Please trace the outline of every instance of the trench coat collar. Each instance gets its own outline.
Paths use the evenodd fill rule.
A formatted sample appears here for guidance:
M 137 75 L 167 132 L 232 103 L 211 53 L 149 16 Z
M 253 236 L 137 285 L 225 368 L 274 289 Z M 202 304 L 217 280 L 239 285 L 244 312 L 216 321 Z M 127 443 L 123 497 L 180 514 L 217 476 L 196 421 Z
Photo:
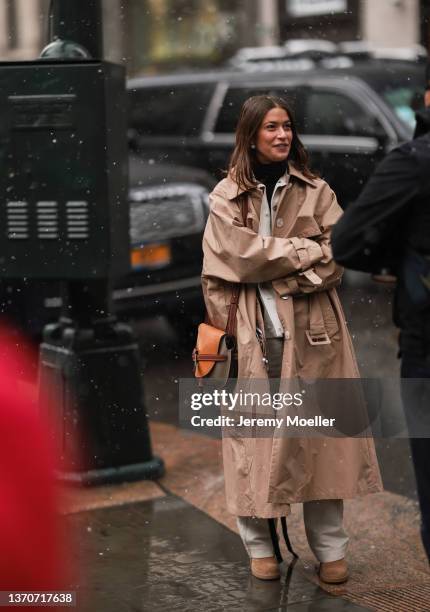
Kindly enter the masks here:
M 254 188 L 242 189 L 244 188 L 239 188 L 236 182 L 230 173 L 225 179 L 227 183 L 226 188 L 226 195 L 229 200 L 234 200 L 240 195 L 245 192 L 251 192 Z M 315 181 L 305 176 L 293 163 L 289 162 L 288 167 L 288 174 L 293 177 L 308 184 L 313 187 L 315 187 Z

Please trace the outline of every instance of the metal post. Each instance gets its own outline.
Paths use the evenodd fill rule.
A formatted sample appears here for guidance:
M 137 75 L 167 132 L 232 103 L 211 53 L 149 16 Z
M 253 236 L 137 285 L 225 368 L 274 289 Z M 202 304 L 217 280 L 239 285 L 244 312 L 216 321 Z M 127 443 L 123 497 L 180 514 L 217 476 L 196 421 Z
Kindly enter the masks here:
M 46 327 L 40 353 L 39 399 L 41 407 L 54 410 L 59 429 L 54 435 L 61 456 L 60 475 L 63 479 L 77 483 L 94 484 L 161 477 L 164 470 L 163 461 L 152 453 L 144 400 L 138 345 L 129 326 L 119 323 L 110 313 L 110 278 L 90 279 L 84 275 L 77 280 L 64 280 L 64 312 L 58 323 Z M 50 44 L 43 52 L 53 60 L 71 59 L 69 54 L 76 46 L 87 52 L 95 59 L 102 58 L 101 9 L 100 0 L 53 0 L 51 18 L 52 32 L 57 41 Z M 126 124 L 120 109 L 117 118 L 118 139 L 116 167 L 120 167 L 126 154 Z M 82 61 L 83 69 L 87 60 L 84 54 Z M 122 178 L 123 193 L 127 193 Z M 106 132 L 113 132 L 107 124 Z M 76 442 L 80 448 L 76 453 Z
M 83 46 L 94 59 L 101 59 L 103 55 L 103 41 L 101 0 L 52 0 L 50 19 L 51 38 L 58 38 L 64 40 L 70 40 Z

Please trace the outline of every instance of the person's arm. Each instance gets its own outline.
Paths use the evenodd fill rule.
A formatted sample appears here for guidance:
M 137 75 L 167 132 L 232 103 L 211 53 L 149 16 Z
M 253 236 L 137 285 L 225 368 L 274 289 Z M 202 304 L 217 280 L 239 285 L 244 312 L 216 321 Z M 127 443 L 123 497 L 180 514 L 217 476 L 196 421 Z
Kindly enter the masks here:
M 210 198 L 210 212 L 203 239 L 203 275 L 216 277 L 232 283 L 259 283 L 284 277 L 291 273 L 305 271 L 324 258 L 323 250 L 317 242 L 306 238 L 295 238 L 263 237 L 243 225 L 239 207 L 236 202 L 227 199 L 221 189 L 215 189 Z
M 296 273 L 285 278 L 273 281 L 273 285 L 280 295 L 295 295 L 303 293 L 309 293 L 327 290 L 340 284 L 343 272 L 343 268 L 337 264 L 333 258 L 331 246 L 331 235 L 332 227 L 342 215 L 342 210 L 337 201 L 335 194 L 330 189 L 330 195 L 324 199 L 323 211 L 319 211 L 319 224 L 322 230 L 322 234 L 314 238 L 321 248 L 323 257 L 308 270 L 304 272 Z
M 356 201 L 350 205 L 333 229 L 331 238 L 334 258 L 343 266 L 366 272 L 374 272 L 393 261 L 393 255 L 400 247 L 398 238 L 409 202 L 415 197 L 419 189 L 419 171 L 410 145 L 394 150 L 381 162 Z

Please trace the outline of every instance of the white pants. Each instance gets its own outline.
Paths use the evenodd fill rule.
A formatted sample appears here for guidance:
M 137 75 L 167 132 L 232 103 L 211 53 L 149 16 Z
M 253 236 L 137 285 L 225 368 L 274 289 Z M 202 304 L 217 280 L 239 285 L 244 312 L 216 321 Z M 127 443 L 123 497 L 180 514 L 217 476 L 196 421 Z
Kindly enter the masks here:
M 321 562 L 335 561 L 345 557 L 349 538 L 343 526 L 343 500 L 331 500 L 311 501 L 303 503 L 303 510 L 305 529 L 309 545 L 317 560 Z M 267 519 L 248 517 L 237 517 L 238 528 L 246 550 L 251 558 L 262 558 L 274 555 L 272 542 Z

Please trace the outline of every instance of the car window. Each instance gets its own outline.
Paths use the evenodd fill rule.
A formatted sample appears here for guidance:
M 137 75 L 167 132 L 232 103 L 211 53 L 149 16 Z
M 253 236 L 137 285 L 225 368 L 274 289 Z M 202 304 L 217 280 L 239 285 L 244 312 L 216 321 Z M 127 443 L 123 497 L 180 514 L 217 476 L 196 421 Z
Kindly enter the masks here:
M 372 72 L 363 68 L 362 67 L 358 76 L 373 88 L 391 108 L 402 122 L 407 127 L 411 138 L 415 125 L 415 113 L 423 104 L 423 90 L 424 67 L 420 64 L 409 62 L 407 64 L 394 62 L 391 63 L 385 62 L 383 68 Z
M 223 104 L 217 119 L 214 132 L 218 133 L 229 134 L 235 132 L 237 122 L 242 105 L 247 98 L 258 95 L 272 95 L 284 98 L 291 104 L 296 115 L 298 91 L 296 88 L 285 88 L 285 89 L 269 87 L 263 88 L 256 88 L 232 87 L 226 93 Z
M 400 119 L 412 129 L 414 129 L 416 123 L 415 116 L 415 112 L 420 109 L 423 104 L 422 88 L 415 89 L 412 87 L 398 87 L 392 86 L 384 89 L 383 94 L 385 100 L 395 112 Z
M 346 136 L 370 136 L 377 133 L 377 120 L 370 114 L 357 102 L 348 96 L 336 91 L 320 90 L 314 89 L 306 92 L 305 103 L 305 116 L 302 134 Z
M 151 88 L 147 87 L 129 90 L 129 126 L 133 128 L 142 136 L 190 136 L 199 134 L 214 88 L 214 84 L 205 84 L 197 83 L 195 84 L 163 86 Z

